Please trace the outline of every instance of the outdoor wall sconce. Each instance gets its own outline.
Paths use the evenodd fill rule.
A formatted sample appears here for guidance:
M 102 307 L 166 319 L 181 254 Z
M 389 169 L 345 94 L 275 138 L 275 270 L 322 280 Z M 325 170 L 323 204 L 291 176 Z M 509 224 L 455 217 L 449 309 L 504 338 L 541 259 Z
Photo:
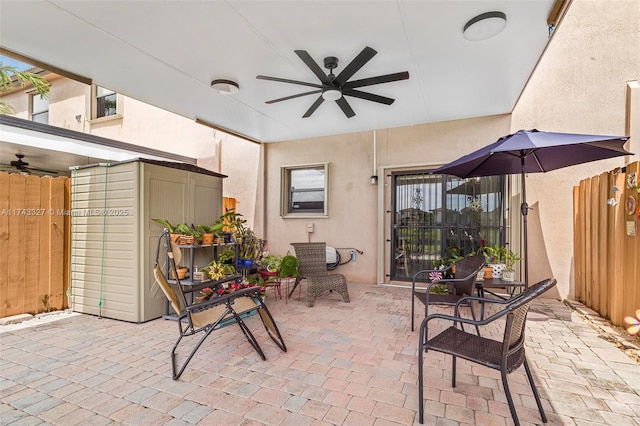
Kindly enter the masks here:
M 378 180 L 378 176 L 376 175 L 372 175 L 371 178 L 371 183 L 372 185 L 376 185 Z

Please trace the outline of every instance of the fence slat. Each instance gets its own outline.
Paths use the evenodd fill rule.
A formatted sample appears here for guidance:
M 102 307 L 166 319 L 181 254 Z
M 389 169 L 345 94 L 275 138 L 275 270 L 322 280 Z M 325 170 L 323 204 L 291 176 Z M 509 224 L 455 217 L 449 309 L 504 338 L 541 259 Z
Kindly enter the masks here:
M 630 214 L 625 212 L 625 221 L 624 225 L 626 230 L 627 222 L 631 222 L 635 223 L 635 236 L 627 236 L 625 231 L 624 264 L 624 279 L 623 316 L 634 316 L 635 311 L 640 308 L 640 230 L 638 214 L 640 207 L 638 207 L 640 195 L 635 188 L 630 188 L 625 184 L 626 193 L 625 202 L 628 197 L 634 197 L 636 204 L 635 210 Z M 631 173 L 635 173 L 637 179 L 640 179 L 640 162 L 636 162 L 627 166 L 627 177 Z
M 573 297 L 578 300 L 581 294 L 580 287 L 582 271 L 582 258 L 581 247 L 582 235 L 580 223 L 581 219 L 580 202 L 580 186 L 573 187 L 573 217 L 574 239 L 573 253 L 574 263 L 574 293 Z
M 50 249 L 51 261 L 51 282 L 50 305 L 57 310 L 62 309 L 64 300 L 63 295 L 64 291 L 63 272 L 64 255 L 65 249 L 64 244 L 65 240 L 64 235 L 64 230 L 65 218 L 64 214 L 56 214 L 63 211 L 65 206 L 64 202 L 65 198 L 65 178 L 53 178 L 51 181 L 51 208 L 53 212 L 50 233 L 50 237 L 51 245 Z
M 40 215 L 40 178 L 36 176 L 27 176 L 25 188 L 25 226 L 24 230 L 25 238 L 25 249 L 24 253 L 25 263 L 25 278 L 24 309 L 26 313 L 36 314 L 42 309 L 41 294 L 39 294 L 39 244 L 40 236 L 39 231 Z
M 612 273 L 610 277 L 611 283 L 609 287 L 610 293 L 610 314 L 609 318 L 613 324 L 621 325 L 624 317 L 623 312 L 624 264 L 625 226 L 624 190 L 626 175 L 623 173 L 612 173 L 613 182 L 619 190 L 614 192 L 613 196 L 617 203 L 614 207 L 609 222 L 609 241 L 612 248 L 609 252 L 609 262 Z
M 25 313 L 24 307 L 25 285 L 25 258 L 24 254 L 25 246 L 25 217 L 21 212 L 25 206 L 26 182 L 26 177 L 21 174 L 14 173 L 9 175 L 9 239 L 8 262 L 10 266 L 8 272 L 7 311 L 7 316 L 17 315 Z
M 592 286 L 593 263 L 589 260 L 593 259 L 592 252 L 593 247 L 592 234 L 590 231 L 589 224 L 592 223 L 591 199 L 592 195 L 592 178 L 587 179 L 584 197 L 585 201 L 585 211 L 584 209 L 585 217 L 585 258 L 588 263 L 585 269 L 585 276 L 584 274 L 585 284 L 583 298 L 583 302 L 588 306 L 592 306 Z
M 7 297 L 9 282 L 8 273 L 9 265 L 8 261 L 9 243 L 9 174 L 0 172 L 0 317 L 7 317 L 7 306 L 8 302 Z
M 41 238 L 40 251 L 40 259 L 39 270 L 40 278 L 38 294 L 42 295 L 46 295 L 46 301 L 47 307 L 49 307 L 51 290 L 50 285 L 50 267 L 51 263 L 50 248 L 50 240 L 49 236 L 50 232 L 52 212 L 50 206 L 51 177 L 44 177 L 40 179 L 40 200 L 42 208 L 46 209 L 45 213 L 40 219 Z

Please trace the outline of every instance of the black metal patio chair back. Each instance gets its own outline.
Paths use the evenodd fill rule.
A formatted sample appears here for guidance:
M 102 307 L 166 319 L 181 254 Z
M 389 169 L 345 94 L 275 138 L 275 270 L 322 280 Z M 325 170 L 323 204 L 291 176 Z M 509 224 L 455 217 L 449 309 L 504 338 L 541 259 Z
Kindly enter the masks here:
M 413 277 L 412 286 L 411 325 L 411 330 L 414 331 L 415 311 L 415 301 L 416 299 L 425 305 L 425 318 L 428 314 L 428 309 L 429 305 L 445 305 L 454 306 L 462 297 L 474 295 L 476 291 L 476 278 L 478 273 L 483 267 L 485 263 L 485 258 L 481 255 L 473 255 L 462 259 L 446 270 L 433 270 L 431 269 L 418 271 Z M 448 294 L 430 294 L 431 288 L 437 284 L 445 284 L 453 291 Z M 455 266 L 454 278 L 434 279 L 435 274 L 443 274 L 454 267 Z M 421 280 L 427 282 L 427 287 L 424 289 L 416 288 L 416 284 Z M 472 316 L 475 316 L 472 304 L 466 304 L 471 310 Z
M 173 379 L 177 381 L 201 345 L 212 332 L 231 322 L 235 322 L 262 360 L 267 360 L 260 346 L 243 319 L 252 314 L 257 312 L 269 336 L 282 351 L 287 352 L 285 343 L 273 318 L 266 305 L 260 297 L 259 287 L 245 288 L 223 296 L 216 295 L 207 301 L 192 303 L 188 301 L 193 299 L 186 296 L 204 288 L 213 286 L 214 282 L 207 282 L 187 286 L 180 283 L 176 267 L 180 260 L 180 250 L 176 244 L 171 242 L 169 232 L 165 229 L 159 237 L 155 263 L 153 269 L 155 280 L 167 298 L 171 307 L 176 313 L 178 317 L 177 323 L 179 330 L 179 336 L 171 351 L 171 356 Z M 182 364 L 178 367 L 176 350 L 184 337 L 192 336 L 202 332 L 202 337 L 196 343 Z M 174 286 L 168 281 L 161 265 L 163 260 L 161 256 L 166 258 L 165 270 L 170 271 L 170 276 L 175 277 Z
M 459 317 L 459 307 L 465 300 L 460 301 L 456 306 L 454 315 L 434 314 L 427 316 L 421 324 L 419 338 L 419 372 L 418 376 L 419 406 L 419 421 L 422 425 L 424 419 L 423 380 L 423 356 L 429 349 L 452 355 L 452 386 L 456 387 L 456 361 L 458 357 L 500 371 L 503 385 L 514 424 L 518 426 L 519 422 L 508 384 L 507 375 L 523 365 L 543 422 L 548 422 L 526 358 L 524 345 L 527 314 L 532 301 L 556 285 L 556 279 L 550 278 L 531 286 L 522 293 L 508 300 L 498 300 L 471 296 L 466 298 L 487 304 L 492 303 L 497 305 L 498 311 L 485 319 L 478 320 Z M 499 319 L 504 319 L 504 332 L 501 341 L 465 332 L 462 327 L 458 328 L 455 324 L 467 324 L 477 326 L 487 325 Z M 433 337 L 429 338 L 428 327 L 431 320 L 443 320 L 454 324 Z
M 326 253 L 326 243 L 322 242 L 315 242 L 311 243 L 290 243 L 294 248 L 299 264 L 299 277 L 290 293 L 292 295 L 296 286 L 300 285 L 300 280 L 306 279 L 308 284 L 308 307 L 312 307 L 317 296 L 326 290 L 335 291 L 342 296 L 345 303 L 350 302 L 346 279 L 342 274 L 333 273 L 329 274 L 327 270 Z

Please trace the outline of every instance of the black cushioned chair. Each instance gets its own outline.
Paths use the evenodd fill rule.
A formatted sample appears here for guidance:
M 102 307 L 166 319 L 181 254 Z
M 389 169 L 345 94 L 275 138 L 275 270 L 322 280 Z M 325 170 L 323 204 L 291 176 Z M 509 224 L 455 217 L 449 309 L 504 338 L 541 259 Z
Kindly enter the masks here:
M 445 305 L 454 306 L 462 297 L 469 296 L 476 294 L 476 278 L 478 273 L 483 267 L 485 263 L 485 258 L 481 255 L 475 255 L 466 257 L 455 263 L 455 269 L 454 278 L 445 278 L 434 281 L 429 277 L 439 273 L 443 274 L 452 267 L 446 270 L 420 270 L 413 276 L 412 287 L 411 324 L 411 330 L 414 331 L 415 303 L 416 299 L 425 305 L 425 318 L 428 314 L 428 308 L 430 304 L 436 305 Z M 444 284 L 453 291 L 448 294 L 430 294 L 430 289 L 437 284 Z M 421 279 L 427 279 L 427 285 L 426 289 L 416 288 L 416 284 Z M 474 316 L 473 306 L 467 304 L 471 309 L 472 316 Z
M 210 300 L 200 303 L 190 304 L 186 295 L 213 285 L 212 281 L 191 286 L 182 285 L 176 278 L 177 293 L 167 279 L 160 266 L 160 256 L 166 256 L 169 270 L 174 272 L 170 275 L 177 277 L 176 265 L 180 262 L 180 249 L 170 239 L 169 232 L 165 229 L 159 237 L 156 260 L 153 270 L 156 281 L 169 301 L 171 306 L 178 316 L 179 336 L 171 352 L 173 379 L 178 379 L 196 352 L 208 336 L 215 330 L 231 322 L 235 321 L 249 342 L 263 360 L 267 359 L 257 341 L 243 319 L 252 313 L 258 312 L 268 334 L 280 349 L 286 352 L 286 346 L 276 324 L 267 307 L 261 299 L 258 287 L 245 288 L 223 296 L 213 296 Z M 192 336 L 202 332 L 202 337 L 195 345 L 182 365 L 178 368 L 176 350 L 184 337 Z
M 418 374 L 419 420 L 422 425 L 424 419 L 423 378 L 423 356 L 429 349 L 452 355 L 452 386 L 456 387 L 456 361 L 458 357 L 500 371 L 503 385 L 514 424 L 518 426 L 519 422 L 507 380 L 507 375 L 523 365 L 543 422 L 547 423 L 547 419 L 525 355 L 525 331 L 527 314 L 532 301 L 556 285 L 556 279 L 550 278 L 537 283 L 518 295 L 508 300 L 498 300 L 471 296 L 460 300 L 456 306 L 454 315 L 434 314 L 427 316 L 422 322 L 419 335 Z M 465 299 L 488 303 L 496 304 L 499 310 L 485 319 L 474 320 L 459 316 L 459 307 L 464 303 Z M 504 326 L 503 340 L 496 340 L 469 333 L 456 326 L 456 324 L 466 324 L 478 326 L 487 325 L 501 319 Z M 431 320 L 443 320 L 454 324 L 429 339 L 428 327 Z

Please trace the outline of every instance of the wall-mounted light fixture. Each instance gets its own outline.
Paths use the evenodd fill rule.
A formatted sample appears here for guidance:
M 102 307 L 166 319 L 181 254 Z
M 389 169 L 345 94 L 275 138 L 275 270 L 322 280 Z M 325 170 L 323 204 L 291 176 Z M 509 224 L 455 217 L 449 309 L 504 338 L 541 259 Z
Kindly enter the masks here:
M 219 94 L 226 95 L 232 95 L 238 92 L 239 88 L 239 84 L 231 80 L 223 79 L 216 79 L 211 82 L 211 87 L 216 90 Z
M 372 175 L 371 178 L 371 184 L 373 185 L 377 184 L 378 178 L 378 176 L 376 175 Z
M 506 26 L 506 14 L 498 11 L 491 11 L 476 16 L 467 22 L 464 26 L 463 31 L 463 35 L 466 40 L 473 41 L 480 41 L 488 39 L 495 36 L 504 30 Z
M 81 123 L 82 119 L 82 115 L 80 114 L 79 114 L 75 116 L 76 121 L 79 123 Z

